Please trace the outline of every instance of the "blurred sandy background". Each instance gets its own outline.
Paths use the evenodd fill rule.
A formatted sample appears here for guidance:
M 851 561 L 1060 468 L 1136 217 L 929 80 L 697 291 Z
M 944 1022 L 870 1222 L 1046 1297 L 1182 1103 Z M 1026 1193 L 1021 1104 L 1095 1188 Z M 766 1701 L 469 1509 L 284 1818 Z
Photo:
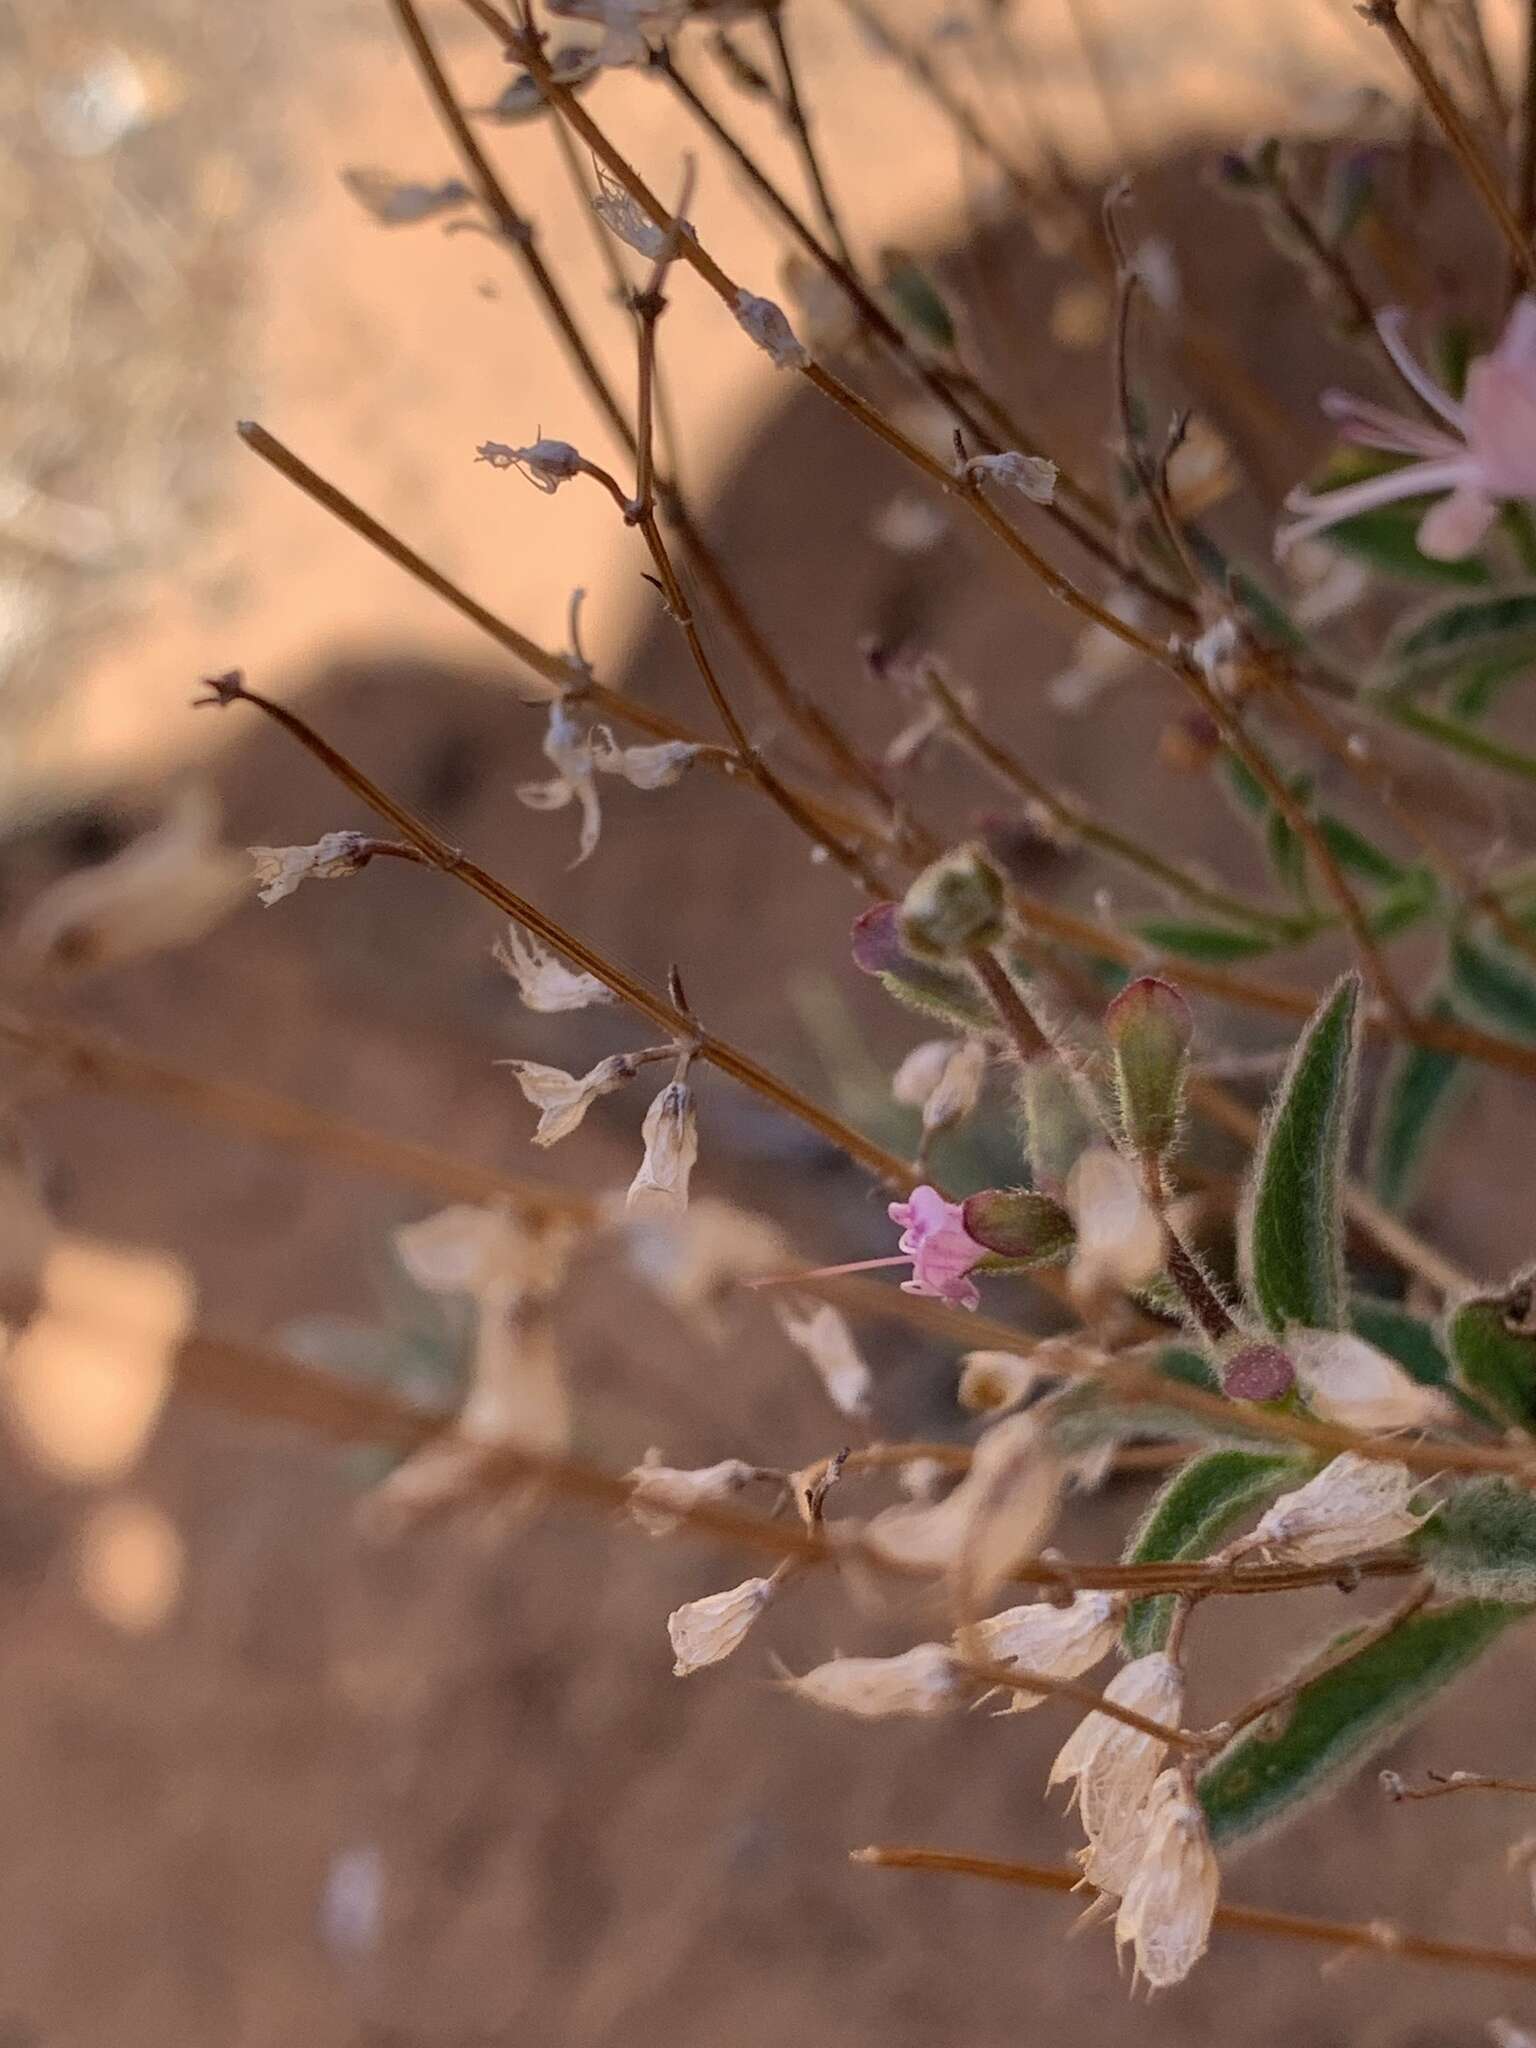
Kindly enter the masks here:
M 668 1676 L 666 1610 L 738 1576 L 735 1559 L 561 1512 L 521 1532 L 471 1516 L 382 1547 L 356 1531 L 363 1463 L 142 1390 L 116 1410 L 86 1364 L 8 1398 L 12 1434 L 0 1504 L 0 2043 L 6 2048 L 312 2043 L 916 2047 L 1059 2041 L 1475 2042 L 1503 1987 L 1369 1962 L 1322 1974 L 1309 1957 L 1228 1937 L 1190 1985 L 1152 2009 L 1129 2003 L 1102 1933 L 1062 1946 L 1063 1904 L 849 1869 L 845 1849 L 878 1836 L 1053 1858 L 1070 1836 L 1039 1794 L 1063 1716 L 870 1730 L 816 1717 L 770 1690 L 762 1648 L 682 1686 Z M 0 316 L 0 789 L 9 835 L 0 906 L 12 918 L 49 878 L 120 844 L 191 771 L 212 776 L 235 843 L 304 841 L 361 819 L 276 735 L 189 706 L 198 675 L 234 666 L 310 713 L 480 858 L 657 980 L 676 958 L 704 1015 L 826 1095 L 850 1079 L 827 1049 L 845 1023 L 886 1061 L 923 1033 L 871 1005 L 845 963 L 849 896 L 765 813 L 701 775 L 658 797 L 618 791 L 596 859 L 573 874 L 571 821 L 517 805 L 541 735 L 498 651 L 238 447 L 231 422 L 254 416 L 506 618 L 559 646 L 571 588 L 586 588 L 588 648 L 605 678 L 698 723 L 708 713 L 609 505 L 592 490 L 546 498 L 472 460 L 475 443 L 553 434 L 615 454 L 504 254 L 481 234 L 376 226 L 339 183 L 346 166 L 435 183 L 458 169 L 379 4 L 347 0 L 210 13 L 175 0 L 36 2 L 0 18 L 6 304 Z M 529 1114 L 490 1062 L 512 1052 L 578 1065 L 632 1041 L 610 1013 L 529 1017 L 487 958 L 494 927 L 472 899 L 405 868 L 235 914 L 204 944 L 82 983 L 57 1012 L 198 1072 L 259 1084 L 506 1170 L 616 1186 L 634 1169 L 634 1104 L 620 1097 L 552 1156 L 528 1152 Z M 1158 815 L 1177 849 L 1236 865 L 1228 824 L 1153 759 L 1168 703 L 1134 687 L 1088 718 L 1042 723 L 1030 687 L 1072 657 L 1058 620 L 957 532 L 898 553 L 905 480 L 831 414 L 789 391 L 686 276 L 662 327 L 689 492 L 796 674 L 871 733 L 891 724 L 857 657 L 865 634 L 941 645 L 1039 761 L 1108 801 Z M 1027 96 L 979 72 L 959 6 L 938 49 L 1006 136 L 1049 135 L 1084 175 L 1142 166 L 1145 226 L 1173 244 L 1191 294 L 1279 384 L 1310 391 L 1349 364 L 1318 341 L 1292 282 L 1199 178 L 1208 150 L 1387 71 L 1349 7 L 1084 0 L 1015 9 L 1031 59 Z M 156 1318 L 321 1344 L 327 1318 L 398 1318 L 386 1238 L 432 1200 L 127 1105 L 56 1092 L 18 1068 L 30 1161 L 63 1223 L 118 1251 L 90 1284 Z M 978 310 L 972 341 L 990 370 L 1089 465 L 1102 460 L 1108 367 L 1071 280 L 1011 224 L 994 180 L 826 0 L 791 0 L 828 167 L 863 256 L 889 241 L 932 253 Z M 839 1428 L 765 1319 L 744 1308 L 714 1350 L 614 1270 L 562 1310 L 581 1449 L 623 1467 L 656 1442 L 683 1465 L 738 1452 L 793 1463 L 835 1447 Z M 1234 1896 L 1490 1939 L 1528 1940 L 1529 1902 L 1486 1810 L 1386 1807 L 1368 1778 L 1338 1806 L 1243 1860 Z M 884 1249 L 879 1210 L 856 1179 L 720 1082 L 706 1081 L 701 1186 L 767 1210 L 828 1258 Z M 496 157 L 627 389 L 628 335 L 557 157 L 537 124 L 489 134 Z M 1507 1723 L 1464 1698 L 1394 1760 L 1521 1770 L 1528 1683 L 1505 1656 Z M 777 296 L 782 237 L 707 147 L 693 217 L 746 281 Z M 658 85 L 612 76 L 591 103 L 664 191 L 696 141 Z M 884 1428 L 952 1427 L 950 1355 L 872 1335 Z M 857 1624 L 808 1595 L 763 1633 L 785 1662 L 907 1643 L 922 1616 L 898 1611 Z M 1529 1253 L 1526 1199 L 1456 1205 L 1433 1188 L 1421 1216 L 1459 1258 L 1493 1272 Z M 494 99 L 505 68 L 466 14 L 442 4 L 430 16 L 470 105 Z M 1237 1617 L 1211 1624 L 1211 1711 L 1256 1667 Z M 1125 1486 L 1082 1512 L 1066 1539 L 1085 1554 L 1113 1544 L 1140 1498 Z M 695 58 L 700 77 L 788 180 L 794 165 L 772 123 Z M 1485 1084 L 1466 1107 L 1451 1166 L 1508 1125 L 1509 1091 Z M 931 794 L 965 825 L 977 800 L 938 777 Z M 931 11 L 886 4 L 915 33 Z

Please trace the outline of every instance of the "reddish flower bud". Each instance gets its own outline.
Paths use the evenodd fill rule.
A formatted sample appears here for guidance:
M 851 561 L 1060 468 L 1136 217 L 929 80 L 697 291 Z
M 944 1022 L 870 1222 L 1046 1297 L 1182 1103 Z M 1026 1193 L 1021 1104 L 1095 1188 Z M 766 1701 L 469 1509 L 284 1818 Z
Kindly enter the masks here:
M 1247 1344 L 1223 1361 L 1221 1368 L 1222 1389 L 1230 1398 L 1258 1402 L 1278 1400 L 1291 1391 L 1295 1383 L 1295 1370 L 1291 1359 L 1279 1346 L 1268 1343 Z
M 1071 1216 L 1060 1204 L 1035 1191 L 1012 1189 L 987 1189 L 968 1197 L 961 1207 L 966 1234 L 993 1254 L 1012 1260 L 1043 1264 L 1068 1255 L 1076 1237 Z

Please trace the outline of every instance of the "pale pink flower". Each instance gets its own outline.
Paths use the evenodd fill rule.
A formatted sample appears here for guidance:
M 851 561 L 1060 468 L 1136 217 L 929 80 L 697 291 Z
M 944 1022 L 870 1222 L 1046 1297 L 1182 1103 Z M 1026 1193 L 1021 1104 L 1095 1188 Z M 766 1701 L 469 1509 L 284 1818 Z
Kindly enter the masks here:
M 1404 314 L 1394 309 L 1377 316 L 1379 334 L 1404 378 L 1445 426 L 1435 426 L 1337 391 L 1324 394 L 1323 407 L 1354 443 L 1416 458 L 1381 475 L 1320 494 L 1299 488 L 1286 501 L 1288 511 L 1301 515 L 1276 536 L 1279 551 L 1355 516 L 1407 498 L 1438 494 L 1416 531 L 1419 551 L 1434 560 L 1461 560 L 1481 544 L 1504 501 L 1536 498 L 1536 296 L 1518 299 L 1494 350 L 1469 365 L 1464 401 L 1458 402 L 1429 376 L 1408 350 L 1403 336 Z
M 923 1185 L 915 1187 L 906 1203 L 892 1203 L 887 1210 L 891 1220 L 902 1228 L 898 1250 L 913 1261 L 912 1279 L 902 1283 L 903 1291 L 941 1299 L 950 1305 L 975 1310 L 979 1304 L 979 1293 L 967 1275 L 987 1251 L 965 1231 L 961 1206 L 946 1200 L 934 1187 Z

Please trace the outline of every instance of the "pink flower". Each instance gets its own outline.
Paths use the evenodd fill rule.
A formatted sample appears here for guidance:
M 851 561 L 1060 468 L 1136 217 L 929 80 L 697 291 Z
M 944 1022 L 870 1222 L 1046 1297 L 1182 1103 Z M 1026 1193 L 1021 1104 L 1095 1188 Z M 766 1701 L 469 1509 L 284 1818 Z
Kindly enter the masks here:
M 979 1292 L 967 1276 L 978 1261 L 986 1256 L 986 1249 L 969 1236 L 964 1227 L 962 1207 L 946 1200 L 931 1185 L 916 1186 L 907 1202 L 889 1204 L 890 1219 L 903 1228 L 898 1249 L 913 1261 L 913 1278 L 902 1283 L 903 1291 L 939 1298 L 950 1305 L 973 1310 L 979 1306 Z
M 1323 409 L 1340 423 L 1347 440 L 1417 459 L 1375 477 L 1320 494 L 1299 488 L 1286 499 L 1287 510 L 1302 515 L 1277 534 L 1277 552 L 1354 516 L 1406 498 L 1447 491 L 1426 513 L 1417 530 L 1417 545 L 1424 556 L 1445 561 L 1462 559 L 1477 549 L 1497 515 L 1501 501 L 1536 498 L 1536 298 L 1524 296 L 1514 305 L 1496 349 L 1469 365 L 1464 402 L 1458 403 L 1424 371 L 1405 346 L 1401 310 L 1382 312 L 1377 322 L 1381 338 L 1406 381 L 1445 425 L 1444 429 L 1336 391 L 1323 394 Z

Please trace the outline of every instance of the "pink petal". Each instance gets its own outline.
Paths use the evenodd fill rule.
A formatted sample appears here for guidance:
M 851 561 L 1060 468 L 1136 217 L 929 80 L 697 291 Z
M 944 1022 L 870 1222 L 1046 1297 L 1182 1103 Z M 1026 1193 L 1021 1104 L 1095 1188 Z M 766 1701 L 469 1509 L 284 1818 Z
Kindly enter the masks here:
M 1454 489 L 1477 480 L 1476 466 L 1469 455 L 1435 462 L 1414 462 L 1372 478 L 1328 492 L 1293 491 L 1286 501 L 1286 509 L 1303 515 L 1276 534 L 1276 553 L 1282 554 L 1295 543 L 1362 513 L 1408 498 Z
M 1427 374 L 1408 349 L 1405 338 L 1406 313 L 1400 308 L 1391 308 L 1378 313 L 1376 325 L 1383 343 L 1404 380 L 1430 408 L 1460 433 L 1464 431 L 1464 417 L 1462 409 L 1446 391 Z
M 1416 538 L 1420 553 L 1433 560 L 1452 561 L 1463 559 L 1472 553 L 1483 539 L 1497 514 L 1497 503 L 1474 485 L 1464 484 L 1429 509 L 1419 526 Z
M 1506 367 L 1519 370 L 1536 371 L 1536 297 L 1524 294 L 1512 307 L 1503 332 L 1491 359 Z
M 1474 363 L 1469 371 L 1467 405 L 1470 447 L 1481 474 L 1481 484 L 1491 496 L 1515 498 L 1536 497 L 1536 364 L 1520 365 L 1489 356 Z

